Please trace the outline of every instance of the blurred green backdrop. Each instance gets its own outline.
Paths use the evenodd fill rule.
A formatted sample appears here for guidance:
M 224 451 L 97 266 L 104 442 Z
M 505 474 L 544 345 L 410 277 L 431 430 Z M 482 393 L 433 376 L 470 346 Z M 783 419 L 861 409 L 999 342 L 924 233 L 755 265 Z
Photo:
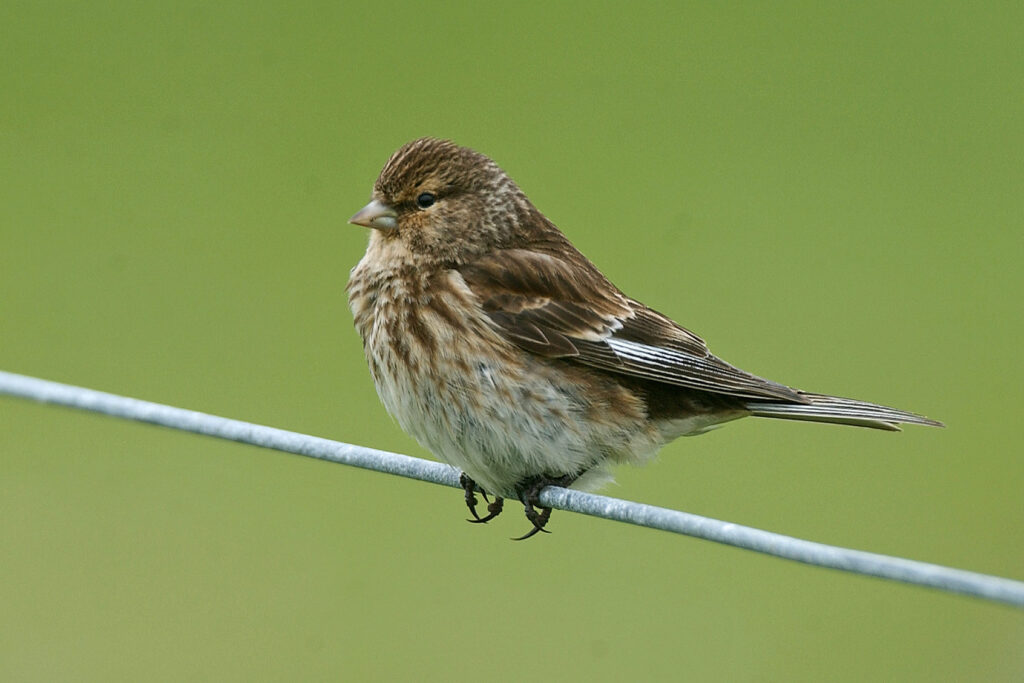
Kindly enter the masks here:
M 424 134 L 450 137 L 496 158 L 540 207 L 623 289 L 697 330 L 726 360 L 792 385 L 889 403 L 945 420 L 948 430 L 909 429 L 903 434 L 751 420 L 669 446 L 649 468 L 623 471 L 608 493 L 819 540 L 1024 579 L 1024 459 L 1020 455 L 1024 136 L 1022 6 L 967 3 L 624 3 L 620 5 L 349 3 L 0 3 L 0 368 L 424 457 L 378 405 L 342 291 L 367 235 L 344 221 L 365 202 L 380 166 L 400 143 Z M 4 680 L 432 680 L 542 678 L 557 680 L 1019 680 L 1024 674 L 1024 621 L 1011 608 L 797 565 L 717 545 L 555 512 L 552 536 L 512 544 L 525 522 L 513 513 L 483 528 L 469 525 L 457 491 L 61 409 L 0 398 L 0 677 Z

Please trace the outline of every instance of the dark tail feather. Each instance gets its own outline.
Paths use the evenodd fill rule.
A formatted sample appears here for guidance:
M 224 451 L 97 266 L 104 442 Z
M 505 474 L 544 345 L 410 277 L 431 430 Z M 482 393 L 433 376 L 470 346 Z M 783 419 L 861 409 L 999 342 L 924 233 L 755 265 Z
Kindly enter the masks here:
M 745 406 L 754 416 L 851 425 L 893 431 L 900 431 L 898 424 L 903 423 L 942 427 L 942 423 L 916 414 L 862 401 L 832 396 L 800 392 L 802 398 L 808 399 L 809 403 L 792 403 L 768 401 L 748 401 Z

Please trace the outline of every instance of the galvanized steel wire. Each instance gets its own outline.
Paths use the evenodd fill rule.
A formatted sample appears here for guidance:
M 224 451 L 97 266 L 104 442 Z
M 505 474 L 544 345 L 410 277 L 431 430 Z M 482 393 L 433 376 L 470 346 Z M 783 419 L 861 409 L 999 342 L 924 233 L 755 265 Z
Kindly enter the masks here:
M 907 583 L 1024 607 L 1024 582 L 922 562 L 823 544 L 683 512 L 559 487 L 548 487 L 540 493 L 540 502 L 545 506 L 713 541 L 807 564 Z M 31 377 L 0 371 L 0 394 L 95 412 L 381 472 L 459 488 L 459 472 L 448 465 L 289 431 Z

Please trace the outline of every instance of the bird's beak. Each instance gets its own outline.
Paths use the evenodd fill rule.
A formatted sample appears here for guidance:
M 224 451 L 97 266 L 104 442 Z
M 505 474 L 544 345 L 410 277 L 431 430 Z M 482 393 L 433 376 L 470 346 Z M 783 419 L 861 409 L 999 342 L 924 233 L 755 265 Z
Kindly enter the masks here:
M 397 225 L 397 212 L 391 207 L 375 199 L 369 203 L 349 219 L 349 223 L 362 226 L 376 229 L 386 231 L 395 229 Z

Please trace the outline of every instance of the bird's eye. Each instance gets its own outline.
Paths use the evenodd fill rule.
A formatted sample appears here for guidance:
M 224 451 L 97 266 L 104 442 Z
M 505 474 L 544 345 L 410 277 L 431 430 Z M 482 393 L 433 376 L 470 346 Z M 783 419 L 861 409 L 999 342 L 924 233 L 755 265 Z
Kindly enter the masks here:
M 434 194 L 427 192 L 421 194 L 417 197 L 416 202 L 420 208 L 425 209 L 433 205 L 436 201 L 436 197 Z

